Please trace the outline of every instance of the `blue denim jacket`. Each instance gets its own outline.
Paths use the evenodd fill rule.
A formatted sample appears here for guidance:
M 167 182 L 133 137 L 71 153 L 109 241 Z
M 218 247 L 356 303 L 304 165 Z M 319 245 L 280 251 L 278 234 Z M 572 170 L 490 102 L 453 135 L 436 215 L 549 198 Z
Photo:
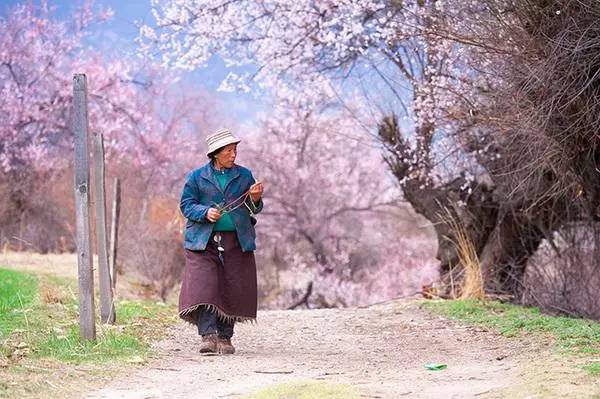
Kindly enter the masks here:
M 180 202 L 180 210 L 187 220 L 184 236 L 184 248 L 192 250 L 205 250 L 215 224 L 206 219 L 207 210 L 216 204 L 229 203 L 245 193 L 255 181 L 250 170 L 235 164 L 227 173 L 228 179 L 222 191 L 214 174 L 212 163 L 210 162 L 205 165 L 193 171 L 187 176 Z M 255 239 L 256 235 L 251 215 L 261 211 L 263 206 L 261 199 L 257 205 L 248 197 L 245 204 L 229 213 L 236 228 L 237 236 L 243 251 L 252 251 L 256 249 Z

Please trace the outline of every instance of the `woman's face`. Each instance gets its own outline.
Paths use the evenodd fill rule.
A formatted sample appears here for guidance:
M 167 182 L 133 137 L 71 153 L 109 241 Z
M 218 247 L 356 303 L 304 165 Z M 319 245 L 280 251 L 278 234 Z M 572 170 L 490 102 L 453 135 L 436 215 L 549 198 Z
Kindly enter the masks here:
M 231 168 L 234 164 L 236 158 L 237 152 L 237 144 L 229 144 L 221 149 L 215 156 L 215 161 L 217 162 L 217 166 L 219 166 L 227 168 Z

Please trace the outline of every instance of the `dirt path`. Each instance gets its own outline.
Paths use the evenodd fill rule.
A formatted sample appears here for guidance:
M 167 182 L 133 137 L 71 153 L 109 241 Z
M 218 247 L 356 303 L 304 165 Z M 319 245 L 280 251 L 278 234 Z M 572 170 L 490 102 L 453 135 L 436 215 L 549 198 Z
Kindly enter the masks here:
M 359 309 L 335 309 L 259 312 L 259 325 L 237 325 L 234 343 L 238 350 L 234 356 L 208 356 L 197 354 L 198 337 L 191 326 L 181 324 L 174 329 L 170 337 L 158 345 L 159 356 L 145 368 L 100 390 L 86 394 L 84 398 L 234 398 L 272 384 L 309 379 L 351 384 L 366 398 L 431 397 L 459 398 L 472 397 L 507 397 L 507 390 L 520 385 L 526 376 L 521 365 L 541 350 L 522 340 L 511 340 L 481 329 L 459 325 L 421 310 L 415 302 L 400 301 Z M 427 371 L 423 365 L 430 362 L 440 362 L 449 365 L 444 371 Z

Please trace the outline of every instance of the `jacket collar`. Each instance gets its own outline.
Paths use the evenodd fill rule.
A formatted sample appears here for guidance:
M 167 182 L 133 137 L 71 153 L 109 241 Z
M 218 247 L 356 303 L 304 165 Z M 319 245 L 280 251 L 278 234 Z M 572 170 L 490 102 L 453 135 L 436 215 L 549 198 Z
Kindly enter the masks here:
M 218 182 L 215 177 L 213 170 L 212 161 L 210 161 L 200 168 L 200 177 L 201 177 L 215 185 L 218 189 L 224 192 L 230 182 L 236 178 L 240 175 L 240 167 L 236 164 L 232 167 L 226 175 L 227 179 L 223 190 L 221 190 L 220 186 Z

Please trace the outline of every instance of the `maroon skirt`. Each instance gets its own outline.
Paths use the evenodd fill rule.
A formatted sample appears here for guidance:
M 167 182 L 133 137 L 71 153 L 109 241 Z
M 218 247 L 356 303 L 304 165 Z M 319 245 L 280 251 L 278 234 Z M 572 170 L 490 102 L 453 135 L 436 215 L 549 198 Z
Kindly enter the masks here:
M 185 321 L 196 324 L 199 306 L 206 306 L 214 310 L 222 320 L 242 322 L 255 320 L 257 311 L 257 276 L 254 252 L 242 252 L 236 232 L 220 232 L 222 237 L 221 241 L 223 262 L 219 258 L 219 250 L 212 234 L 205 250 L 201 251 L 192 251 L 185 248 L 185 257 L 186 261 L 179 300 L 179 316 Z

